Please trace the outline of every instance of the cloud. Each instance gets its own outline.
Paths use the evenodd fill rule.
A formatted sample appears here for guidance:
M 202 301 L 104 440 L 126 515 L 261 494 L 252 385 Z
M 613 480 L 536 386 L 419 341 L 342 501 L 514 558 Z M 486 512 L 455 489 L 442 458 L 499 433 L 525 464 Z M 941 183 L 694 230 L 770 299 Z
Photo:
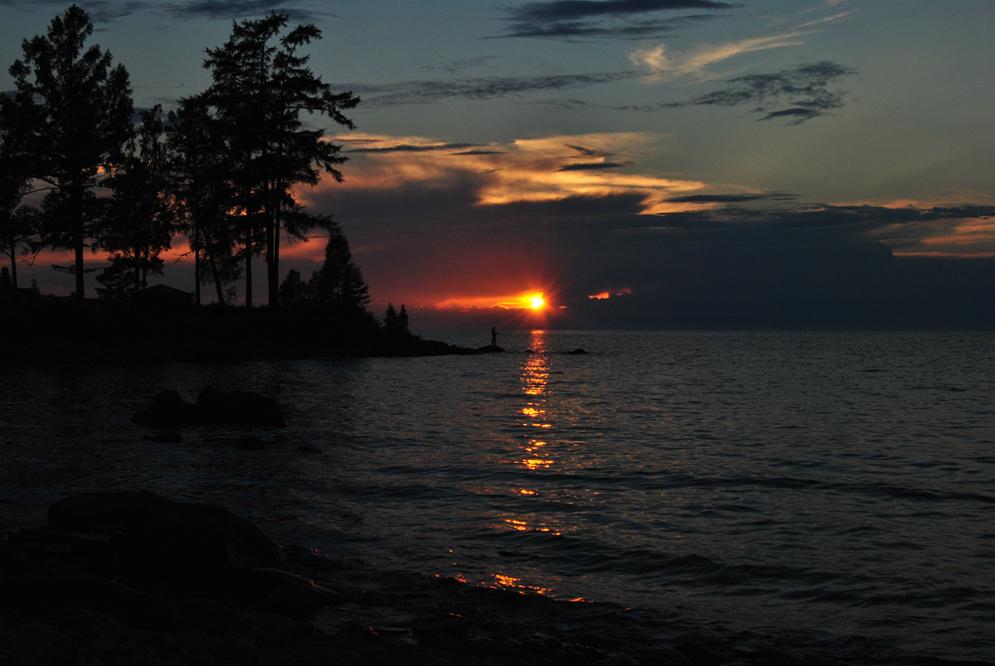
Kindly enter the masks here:
M 413 81 L 377 86 L 370 86 L 359 84 L 348 84 L 341 86 L 363 96 L 363 107 L 433 103 L 446 100 L 481 100 L 530 94 L 536 92 L 546 92 L 588 87 L 643 77 L 643 73 L 630 71 L 599 73 L 549 75 L 525 77 L 487 77 Z
M 661 44 L 651 49 L 634 49 L 628 57 L 634 65 L 647 67 L 652 80 L 670 80 L 680 76 L 693 75 L 704 77 L 704 69 L 710 65 L 726 60 L 745 53 L 795 46 L 805 43 L 800 38 L 807 33 L 793 32 L 787 34 L 741 40 L 718 45 L 703 46 L 686 53 L 667 54 L 665 45 Z
M 753 193 L 749 194 L 714 194 L 690 195 L 678 197 L 672 197 L 666 201 L 676 203 L 711 204 L 720 204 L 743 203 L 772 200 L 781 201 L 788 201 L 796 199 L 796 195 L 781 193 Z
M 345 151 L 351 153 L 401 152 L 451 151 L 469 148 L 476 148 L 479 144 L 463 143 L 442 143 L 440 144 L 398 144 L 389 146 L 365 148 L 352 148 Z M 478 151 L 464 151 L 456 154 L 482 154 Z
M 595 162 L 593 163 L 576 163 L 562 166 L 556 171 L 596 171 L 630 166 L 631 162 Z
M 736 4 L 704 0 L 560 0 L 551 2 L 532 2 L 506 10 L 510 27 L 504 37 L 571 39 L 612 38 L 639 39 L 668 33 L 690 24 L 711 19 L 716 16 L 699 14 L 661 18 L 645 16 L 656 13 L 695 10 L 717 10 L 735 8 Z
M 662 110 L 698 106 L 725 106 L 730 107 L 752 105 L 748 113 L 761 115 L 757 121 L 786 120 L 788 125 L 797 125 L 845 106 L 847 94 L 844 90 L 829 90 L 830 85 L 857 73 L 856 69 L 827 60 L 769 73 L 745 75 L 726 79 L 722 88 L 685 101 L 638 105 L 615 105 L 591 104 L 582 100 L 545 100 L 536 103 L 567 109 L 596 108 L 618 111 L 647 113 Z
M 437 191 L 448 179 L 473 187 L 468 195 L 477 206 L 497 206 L 522 202 L 546 202 L 566 200 L 572 197 L 598 197 L 620 194 L 631 195 L 646 203 L 642 210 L 653 212 L 674 209 L 666 198 L 701 189 L 702 182 L 662 178 L 650 175 L 609 173 L 610 169 L 632 165 L 639 153 L 656 138 L 643 133 L 617 133 L 562 137 L 556 136 L 475 147 L 471 150 L 459 150 L 471 144 L 443 143 L 419 137 L 394 137 L 354 134 L 335 137 L 353 157 L 347 177 L 347 189 L 377 192 L 398 187 L 417 187 L 425 191 Z M 584 159 L 581 163 L 574 162 L 578 154 Z
M 176 17 L 185 19 L 202 18 L 221 20 L 237 19 L 268 14 L 273 11 L 283 11 L 289 14 L 293 20 L 313 20 L 325 14 L 305 8 L 297 3 L 284 0 L 190 0 L 185 2 L 174 2 L 152 5 L 161 10 Z
M 146 0 L 76 0 L 77 4 L 86 10 L 94 24 L 110 23 L 117 19 L 143 10 L 160 11 L 182 19 L 202 18 L 228 20 L 268 14 L 272 11 L 285 11 L 295 20 L 312 20 L 324 14 L 306 8 L 296 2 L 288 2 L 284 0 L 193 0 L 182 2 L 173 2 L 159 3 Z M 66 4 L 63 0 L 33 0 L 26 6 L 33 7 L 51 5 L 62 7 Z M 11 5 L 15 2 L 5 2 L 3 4 Z
M 422 68 L 431 71 L 440 71 L 451 76 L 455 75 L 465 70 L 470 69 L 489 66 L 492 61 L 496 60 L 496 56 L 482 56 L 480 57 L 459 59 L 430 65 L 423 65 Z
M 86 10 L 92 22 L 96 25 L 113 22 L 115 19 L 130 15 L 147 7 L 154 6 L 143 0 L 129 0 L 117 2 L 112 0 L 78 0 L 74 3 Z M 22 5 L 27 9 L 34 9 L 40 6 L 55 6 L 61 10 L 67 4 L 62 0 L 31 0 L 31 2 L 6 2 L 0 3 L 9 6 Z
M 756 105 L 751 113 L 761 114 L 760 120 L 789 119 L 791 124 L 796 125 L 844 105 L 845 91 L 829 91 L 828 86 L 856 73 L 855 69 L 829 61 L 821 61 L 767 74 L 751 74 L 727 79 L 725 88 L 696 97 L 689 101 L 675 106 L 738 106 L 747 104 Z

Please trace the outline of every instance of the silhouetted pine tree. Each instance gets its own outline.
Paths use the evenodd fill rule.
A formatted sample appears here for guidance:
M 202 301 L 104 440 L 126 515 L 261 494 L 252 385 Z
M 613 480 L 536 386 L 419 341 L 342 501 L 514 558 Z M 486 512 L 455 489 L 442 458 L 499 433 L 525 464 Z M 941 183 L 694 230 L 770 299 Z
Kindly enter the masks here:
M 341 125 L 354 130 L 354 124 L 341 113 L 358 105 L 359 98 L 348 93 L 335 94 L 308 66 L 309 56 L 299 54 L 301 48 L 321 38 L 321 32 L 313 24 L 299 25 L 281 38 L 280 34 L 290 21 L 287 13 L 274 13 L 266 18 L 233 23 L 230 40 L 218 49 L 208 49 L 205 65 L 212 72 L 212 84 L 206 94 L 227 129 L 233 174 L 244 215 L 242 219 L 246 278 L 247 305 L 251 306 L 251 257 L 258 253 L 258 242 L 265 243 L 268 274 L 269 305 L 279 304 L 279 251 L 282 233 L 302 239 L 320 218 L 292 214 L 297 207 L 290 188 L 297 183 L 316 184 L 323 170 L 340 182 L 343 175 L 334 167 L 346 161 L 338 146 L 324 139 L 325 129 L 304 129 L 301 114 L 324 115 Z
M 227 303 L 227 286 L 241 277 L 242 264 L 237 253 L 238 231 L 235 216 L 230 213 L 236 208 L 234 185 L 230 178 L 229 154 L 224 135 L 217 121 L 211 114 L 207 99 L 202 94 L 181 99 L 178 110 L 169 112 L 166 133 L 170 155 L 172 194 L 182 227 L 187 234 L 194 257 L 195 283 L 195 303 L 201 304 L 200 285 L 214 282 L 218 303 Z
M 312 277 L 308 284 L 311 298 L 317 303 L 349 309 L 364 310 L 370 301 L 368 290 L 359 267 L 353 262 L 348 242 L 338 225 L 329 218 L 324 218 L 323 223 L 329 230 L 329 237 L 325 250 L 325 260 L 320 270 L 313 273 Z
M 280 294 L 279 296 L 281 305 L 290 306 L 301 305 L 309 300 L 308 285 L 303 280 L 299 271 L 291 269 L 286 278 L 280 287 Z
M 34 169 L 34 157 L 31 152 L 32 135 L 35 130 L 32 120 L 33 111 L 31 100 L 22 95 L 12 97 L 0 93 L 0 250 L 10 258 L 11 289 L 17 289 L 17 254 L 27 252 L 30 241 L 38 231 L 37 209 L 21 205 L 22 197 L 31 191 Z
M 389 303 L 384 316 L 383 327 L 388 336 L 396 335 L 399 329 L 399 320 L 398 315 L 391 302 Z
M 404 305 L 402 303 L 398 318 L 398 324 L 401 331 L 406 335 L 410 335 L 409 323 L 409 319 Z
M 130 269 L 132 276 L 130 289 L 136 292 L 145 288 L 149 272 L 162 274 L 163 264 L 160 253 L 170 247 L 175 225 L 175 219 L 169 200 L 169 169 L 166 146 L 163 140 L 163 128 L 160 105 L 155 105 L 152 109 L 141 113 L 142 125 L 137 134 L 129 141 L 122 161 L 107 180 L 107 185 L 113 189 L 101 232 L 100 243 L 106 249 L 114 253 L 111 263 L 97 279 L 105 286 L 105 295 L 113 295 L 115 300 L 126 295 L 119 293 L 122 288 L 128 289 L 121 281 L 119 273 L 124 269 Z
M 132 131 L 133 105 L 128 73 L 121 64 L 112 68 L 112 55 L 95 44 L 83 52 L 84 43 L 94 30 L 85 10 L 73 4 L 64 14 L 53 19 L 45 36 L 37 36 L 23 42 L 23 60 L 15 60 L 9 71 L 15 82 L 18 103 L 30 110 L 32 127 L 29 150 L 32 155 L 33 175 L 52 186 L 43 206 L 46 215 L 42 242 L 49 247 L 73 249 L 75 260 L 71 269 L 76 275 L 75 297 L 81 301 L 85 296 L 84 270 L 84 249 L 90 240 L 97 238 L 100 206 L 94 191 L 102 183 L 101 169 L 116 161 Z

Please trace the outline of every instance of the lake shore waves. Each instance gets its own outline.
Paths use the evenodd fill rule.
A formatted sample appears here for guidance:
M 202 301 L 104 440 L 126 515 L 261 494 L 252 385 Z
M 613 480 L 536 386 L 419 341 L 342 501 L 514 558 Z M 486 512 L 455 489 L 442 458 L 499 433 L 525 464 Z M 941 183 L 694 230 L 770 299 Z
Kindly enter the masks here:
M 446 608 L 488 607 L 495 618 L 537 630 L 554 624 L 573 632 L 627 637 L 641 645 L 708 644 L 724 663 L 751 663 L 773 653 L 858 664 L 928 657 L 962 661 L 995 661 L 995 336 L 988 333 L 615 333 L 527 331 L 501 334 L 505 353 L 474 356 L 277 361 L 214 365 L 172 363 L 5 369 L 0 392 L 0 484 L 4 533 L 44 524 L 46 506 L 73 493 L 103 490 L 149 490 L 174 500 L 222 505 L 278 540 L 353 563 L 337 580 L 391 601 L 320 610 L 314 623 L 330 632 L 356 620 L 385 628 L 411 621 L 399 589 Z M 189 402 L 206 386 L 256 392 L 277 399 L 287 417 L 288 428 L 197 427 L 179 430 L 181 442 L 151 441 L 160 432 L 128 421 L 162 390 L 175 389 Z M 484 345 L 488 336 L 435 332 L 424 336 L 471 348 Z

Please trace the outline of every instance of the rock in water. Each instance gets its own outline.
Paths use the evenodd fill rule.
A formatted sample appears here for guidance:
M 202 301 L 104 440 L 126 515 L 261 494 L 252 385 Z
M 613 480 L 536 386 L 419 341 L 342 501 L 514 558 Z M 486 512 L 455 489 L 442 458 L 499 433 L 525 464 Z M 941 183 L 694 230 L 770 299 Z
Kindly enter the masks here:
M 219 423 L 233 425 L 272 427 L 286 427 L 287 423 L 277 403 L 273 400 L 252 392 L 236 391 L 221 393 L 209 385 L 200 394 L 194 406 L 201 418 L 210 423 Z
M 266 427 L 287 427 L 286 419 L 275 400 L 247 391 L 220 392 L 211 385 L 203 389 L 194 404 L 186 403 L 175 389 L 156 394 L 151 408 L 137 411 L 130 420 L 135 423 L 165 429 L 211 425 L 232 425 Z
M 284 558 L 283 549 L 248 521 L 216 506 L 176 502 L 148 492 L 86 493 L 61 500 L 48 507 L 49 527 L 72 532 L 110 534 L 115 549 L 121 558 L 121 570 L 126 577 L 146 588 L 167 589 L 174 584 L 189 587 L 218 587 L 235 578 L 239 570 L 280 566 Z

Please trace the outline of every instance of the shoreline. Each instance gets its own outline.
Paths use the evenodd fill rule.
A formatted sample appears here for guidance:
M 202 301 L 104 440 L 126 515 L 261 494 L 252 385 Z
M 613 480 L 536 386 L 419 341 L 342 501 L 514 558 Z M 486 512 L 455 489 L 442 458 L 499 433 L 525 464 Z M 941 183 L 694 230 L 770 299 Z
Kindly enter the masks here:
M 600 664 L 604 666 L 698 666 L 778 664 L 883 664 L 983 666 L 987 663 L 912 656 L 881 645 L 859 644 L 833 652 L 770 644 L 755 634 L 702 636 L 685 629 L 683 639 L 663 638 L 664 629 L 632 609 L 584 600 L 560 600 L 516 590 L 470 585 L 448 577 L 374 571 L 363 563 L 298 545 L 278 546 L 252 524 L 217 506 L 174 502 L 146 492 L 76 494 L 50 506 L 48 525 L 4 535 L 2 546 L 2 612 L 0 616 L 0 656 L 9 664 L 344 664 L 476 664 L 490 666 Z
M 0 309 L 4 325 L 0 331 L 0 365 L 5 369 L 59 365 L 122 364 L 177 362 L 229 364 L 243 361 L 383 357 L 421 357 L 451 355 L 472 355 L 502 351 L 499 347 L 468 348 L 423 338 L 409 333 L 386 333 L 369 312 L 336 312 L 294 308 L 254 308 L 189 307 L 165 311 L 117 310 L 95 307 L 45 306 L 16 307 L 5 303 Z
M 174 664 L 480 664 L 490 666 L 529 664 L 603 664 L 607 666 L 718 666 L 709 649 L 694 642 L 672 647 L 644 644 L 591 630 L 557 627 L 554 621 L 568 602 L 515 591 L 470 586 L 447 577 L 391 580 L 389 575 L 367 571 L 361 565 L 298 546 L 281 547 L 248 522 L 217 506 L 174 502 L 147 492 L 75 494 L 49 506 L 48 525 L 4 535 L 2 550 L 3 601 L 0 616 L 0 656 L 10 664 L 115 663 Z M 366 622 L 371 613 L 381 618 L 379 625 Z

